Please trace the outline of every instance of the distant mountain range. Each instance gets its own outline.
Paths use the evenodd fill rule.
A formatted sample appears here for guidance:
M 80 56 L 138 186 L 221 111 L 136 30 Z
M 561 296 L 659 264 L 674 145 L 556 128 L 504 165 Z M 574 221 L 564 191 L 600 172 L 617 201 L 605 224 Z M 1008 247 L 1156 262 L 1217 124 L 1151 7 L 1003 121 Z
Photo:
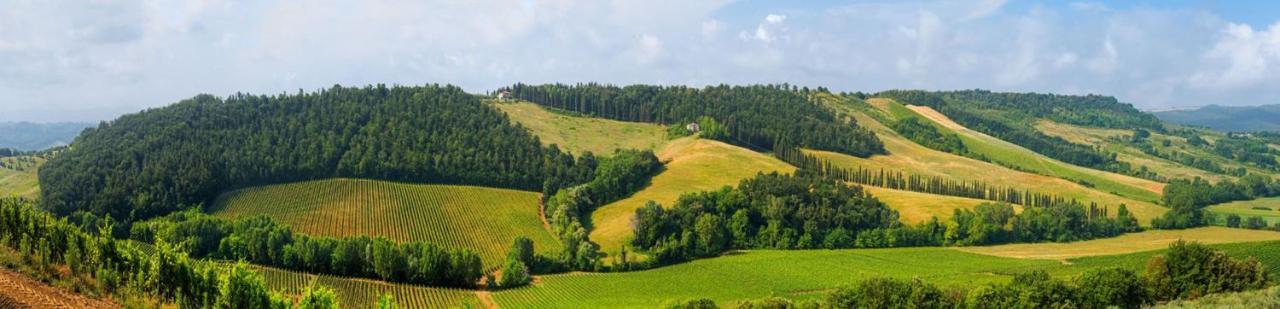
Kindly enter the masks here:
M 1214 129 L 1228 131 L 1280 131 L 1280 104 L 1276 105 L 1248 106 L 1227 106 L 1211 105 L 1195 109 L 1188 109 L 1152 112 L 1159 118 L 1165 121 L 1182 124 L 1210 127 Z
M 51 123 L 11 122 L 0 122 L 0 148 L 11 148 L 25 151 L 40 150 L 68 144 L 84 129 L 94 125 L 90 123 L 69 122 Z

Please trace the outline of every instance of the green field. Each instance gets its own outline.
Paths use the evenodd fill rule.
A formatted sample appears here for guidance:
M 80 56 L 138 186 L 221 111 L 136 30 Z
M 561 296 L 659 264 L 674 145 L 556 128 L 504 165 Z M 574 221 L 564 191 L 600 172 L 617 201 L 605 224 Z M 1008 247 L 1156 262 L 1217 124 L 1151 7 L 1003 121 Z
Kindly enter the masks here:
M 40 165 L 44 163 L 45 159 L 34 158 L 35 162 L 34 166 L 24 163 L 19 163 L 15 157 L 7 157 L 5 158 L 0 158 L 0 162 L 4 163 L 5 167 L 0 167 L 0 197 L 9 197 L 13 196 L 29 198 L 35 198 L 39 197 L 38 170 Z
M 1218 215 L 1218 222 L 1224 222 L 1226 216 L 1232 214 L 1238 215 L 1243 219 L 1250 217 L 1257 216 L 1267 220 L 1270 225 L 1280 221 L 1280 197 L 1272 197 L 1259 199 L 1226 203 L 1211 206 L 1207 208 L 1210 212 Z M 1263 209 L 1268 207 L 1270 210 Z
M 1095 256 L 1124 254 L 1161 249 L 1178 240 L 1193 241 L 1205 244 L 1214 244 L 1280 240 L 1280 232 L 1219 227 L 1202 227 L 1182 230 L 1152 230 L 1136 233 L 1130 233 L 1115 237 L 1068 243 L 1035 243 L 1013 244 L 979 247 L 967 247 L 960 249 L 969 252 L 1004 257 L 1046 259 L 1066 259 Z
M 1054 122 L 1046 120 L 1041 120 L 1035 125 L 1036 129 L 1047 135 L 1059 137 L 1074 143 L 1099 147 L 1106 151 L 1116 153 L 1118 161 L 1125 162 L 1136 168 L 1143 166 L 1163 177 L 1170 179 L 1190 179 L 1198 177 L 1214 182 L 1233 178 L 1229 176 L 1215 173 L 1191 167 L 1172 161 L 1147 154 L 1129 143 L 1118 139 L 1127 139 L 1135 133 L 1131 130 L 1109 129 L 1079 126 Z M 1165 139 L 1169 137 L 1156 134 L 1153 140 Z M 1154 144 L 1159 145 L 1159 141 Z
M 427 287 L 402 284 L 395 284 L 371 280 L 342 278 L 324 275 L 316 275 L 256 266 L 254 267 L 263 276 L 268 288 L 295 297 L 308 287 L 317 286 L 329 287 L 334 290 L 344 308 L 375 308 L 376 303 L 382 295 L 389 294 L 393 296 L 396 303 L 404 308 L 455 308 L 466 307 L 475 308 L 482 307 L 475 291 L 471 290 Z
M 608 253 L 619 251 L 632 234 L 631 219 L 635 211 L 651 200 L 668 207 L 672 206 L 679 196 L 685 193 L 714 190 L 727 186 L 735 186 L 743 179 L 749 178 L 760 172 L 792 172 L 793 167 L 771 156 L 721 142 L 693 137 L 673 140 L 656 155 L 665 163 L 665 169 L 652 179 L 649 186 L 625 199 L 600 207 L 592 213 L 590 223 L 592 230 L 589 236 L 591 240 L 601 245 L 602 251 Z
M 862 168 L 874 171 L 881 169 L 961 181 L 981 181 L 991 185 L 1003 186 L 1047 194 L 1053 194 L 1086 202 L 1094 202 L 1114 208 L 1123 202 L 1146 225 L 1150 219 L 1158 216 L 1166 210 L 1153 203 L 1121 197 L 1091 188 L 1063 179 L 1011 169 L 1006 167 L 924 147 L 901 136 L 872 116 L 879 115 L 886 117 L 920 117 L 906 107 L 890 108 L 892 101 L 872 99 L 869 103 L 886 106 L 884 114 L 878 114 L 881 110 L 846 101 L 837 101 L 832 106 L 855 118 L 861 126 L 869 128 L 880 138 L 889 154 L 862 158 L 824 151 L 805 151 L 837 166 L 847 168 Z M 947 213 L 946 210 L 931 209 L 915 210 L 900 206 L 894 206 L 902 213 Z M 931 204 L 913 204 L 923 206 L 931 206 Z
M 1079 182 L 1086 182 L 1098 190 L 1146 202 L 1157 202 L 1165 184 L 1134 177 L 1081 167 L 1065 163 L 1016 145 L 961 126 L 940 113 L 924 106 L 905 106 L 907 108 L 947 129 L 944 133 L 953 133 L 958 134 L 965 146 L 971 151 L 1003 165 L 1016 167 L 1017 169 Z M 901 105 L 889 100 L 883 100 L 889 102 L 883 105 L 895 108 Z
M 383 236 L 399 242 L 420 241 L 457 249 L 470 249 L 479 254 L 487 266 L 496 266 L 502 260 L 515 236 L 526 236 L 533 240 L 539 252 L 558 252 L 561 245 L 544 226 L 540 218 L 538 194 L 524 191 L 466 186 L 407 184 L 370 180 L 333 179 L 248 188 L 223 194 L 215 203 L 213 215 L 228 218 L 238 218 L 257 215 L 265 215 L 304 234 L 331 236 L 349 236 L 360 235 Z
M 982 283 L 1007 281 L 1015 273 L 1043 269 L 1056 276 L 1070 278 L 1090 269 L 1105 267 L 1122 267 L 1141 271 L 1149 257 L 1161 251 L 1150 251 L 1123 255 L 1080 258 L 1066 263 L 1051 260 L 1007 258 L 967 253 L 953 248 L 917 248 L 784 251 L 763 250 L 749 251 L 650 270 L 626 273 L 574 273 L 541 277 L 541 283 L 508 291 L 495 292 L 491 295 L 500 306 L 522 308 L 654 308 L 666 300 L 705 297 L 723 304 L 737 300 L 776 296 L 792 298 L 818 297 L 828 289 L 873 277 L 917 278 L 944 286 L 969 287 Z M 1273 250 L 1280 242 L 1268 242 L 1213 245 L 1235 256 L 1256 256 L 1274 270 L 1280 267 L 1280 250 Z
M 609 155 L 616 149 L 641 149 L 658 150 L 667 142 L 665 128 L 659 125 L 644 123 L 618 121 L 599 118 L 572 116 L 551 111 L 533 103 L 518 102 L 516 103 L 494 103 L 493 106 L 504 112 L 514 121 L 527 128 L 545 144 L 555 144 L 563 150 L 576 154 L 589 151 L 597 155 Z

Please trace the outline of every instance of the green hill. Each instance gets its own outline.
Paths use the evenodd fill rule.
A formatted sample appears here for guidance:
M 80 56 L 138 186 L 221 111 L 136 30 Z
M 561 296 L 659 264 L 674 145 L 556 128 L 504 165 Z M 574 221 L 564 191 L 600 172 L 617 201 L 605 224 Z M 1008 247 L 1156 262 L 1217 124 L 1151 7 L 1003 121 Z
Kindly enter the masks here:
M 516 236 L 524 236 L 533 240 L 538 251 L 544 253 L 559 252 L 560 244 L 544 226 L 540 218 L 538 193 L 524 191 L 466 186 L 404 184 L 381 181 L 345 179 L 332 179 L 248 188 L 223 194 L 215 203 L 213 215 L 229 218 L 265 215 L 304 234 L 341 237 L 362 235 L 383 236 L 398 242 L 422 241 L 453 249 L 470 249 L 479 254 L 486 266 L 498 266 Z
M 553 111 L 528 102 L 520 102 L 506 103 L 493 103 L 493 105 L 507 114 L 512 120 L 528 129 L 545 144 L 558 146 L 562 150 L 576 154 L 589 151 L 598 156 L 611 154 L 616 149 L 636 149 L 657 151 L 667 142 L 665 128 L 656 124 L 620 121 L 576 115 Z
M 1165 121 L 1181 124 L 1208 127 L 1218 130 L 1239 132 L 1252 131 L 1280 131 L 1280 105 L 1242 106 L 1230 106 L 1211 105 L 1200 108 L 1181 110 L 1159 111 L 1151 113 Z
M 44 159 L 32 156 L 22 156 L 20 157 L 0 157 L 0 198 L 14 196 L 28 198 L 39 198 L 38 170 L 45 163 Z

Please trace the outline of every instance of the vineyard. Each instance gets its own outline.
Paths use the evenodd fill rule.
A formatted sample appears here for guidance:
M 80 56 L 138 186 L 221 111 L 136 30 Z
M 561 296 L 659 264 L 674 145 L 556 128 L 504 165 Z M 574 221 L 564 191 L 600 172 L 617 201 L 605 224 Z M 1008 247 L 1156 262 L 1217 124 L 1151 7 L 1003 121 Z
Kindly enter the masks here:
M 437 308 L 478 307 L 475 291 L 469 290 L 425 287 L 401 284 L 392 284 L 373 280 L 343 278 L 324 275 L 315 275 L 262 267 L 255 267 L 263 277 L 268 287 L 290 295 L 300 295 L 305 288 L 312 286 L 328 287 L 334 290 L 344 308 L 373 308 L 381 296 L 385 294 L 391 295 L 396 303 L 405 308 Z
M 533 240 L 537 251 L 547 253 L 560 251 L 560 244 L 544 227 L 539 214 L 539 195 L 531 192 L 468 186 L 405 184 L 380 181 L 345 179 L 333 179 L 252 188 L 230 192 L 220 197 L 213 208 L 216 216 L 231 218 L 265 215 L 304 234 L 331 236 L 383 236 L 398 242 L 422 241 L 446 247 L 471 249 L 480 255 L 486 266 L 496 266 L 502 260 L 515 236 L 526 236 Z
M 540 283 L 514 290 L 494 292 L 493 297 L 500 306 L 518 308 L 654 308 L 666 301 L 706 297 L 721 304 L 746 299 L 756 299 L 769 295 L 797 299 L 819 297 L 829 289 L 873 277 L 916 278 L 944 286 L 973 286 L 984 283 L 1009 281 L 1014 274 L 1035 270 L 1045 270 L 1056 277 L 1071 278 L 1091 269 L 1106 267 L 1119 267 L 1142 271 L 1148 259 L 1164 250 L 1074 259 L 1067 263 L 1051 260 L 1006 258 L 967 253 L 953 248 L 919 248 L 781 251 L 767 250 L 749 251 L 650 270 L 625 273 L 577 273 L 543 276 Z M 1236 257 L 1255 256 L 1274 269 L 1280 261 L 1280 252 L 1273 249 L 1280 241 L 1212 245 Z

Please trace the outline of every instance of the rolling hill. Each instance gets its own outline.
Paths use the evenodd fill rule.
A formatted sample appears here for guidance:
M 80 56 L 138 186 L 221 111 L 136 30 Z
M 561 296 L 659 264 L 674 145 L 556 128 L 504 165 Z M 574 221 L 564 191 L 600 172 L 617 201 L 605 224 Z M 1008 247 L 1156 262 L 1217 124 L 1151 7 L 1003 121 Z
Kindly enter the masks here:
M 552 111 L 529 102 L 500 102 L 491 104 L 502 111 L 514 121 L 528 129 L 546 145 L 556 145 L 567 152 L 578 154 L 589 151 L 598 156 L 611 154 L 617 149 L 659 150 L 667 142 L 665 128 L 654 124 L 621 121 L 589 117 L 585 115 Z
M 538 251 L 543 253 L 558 252 L 560 244 L 544 226 L 539 215 L 539 195 L 533 192 L 468 186 L 406 184 L 381 181 L 348 179 L 332 179 L 248 188 L 230 192 L 221 196 L 212 208 L 214 215 L 227 218 L 239 218 L 262 215 L 289 226 L 295 231 L 307 234 L 339 237 L 364 235 L 383 236 L 398 242 L 422 241 L 454 249 L 469 249 L 479 254 L 487 267 L 499 265 L 516 236 L 525 236 L 533 240 Z
M 1252 131 L 1280 131 L 1280 105 L 1240 106 L 1230 106 L 1211 105 L 1194 109 L 1159 111 L 1151 113 L 1165 121 L 1181 124 L 1208 127 L 1218 130 L 1239 132 Z

